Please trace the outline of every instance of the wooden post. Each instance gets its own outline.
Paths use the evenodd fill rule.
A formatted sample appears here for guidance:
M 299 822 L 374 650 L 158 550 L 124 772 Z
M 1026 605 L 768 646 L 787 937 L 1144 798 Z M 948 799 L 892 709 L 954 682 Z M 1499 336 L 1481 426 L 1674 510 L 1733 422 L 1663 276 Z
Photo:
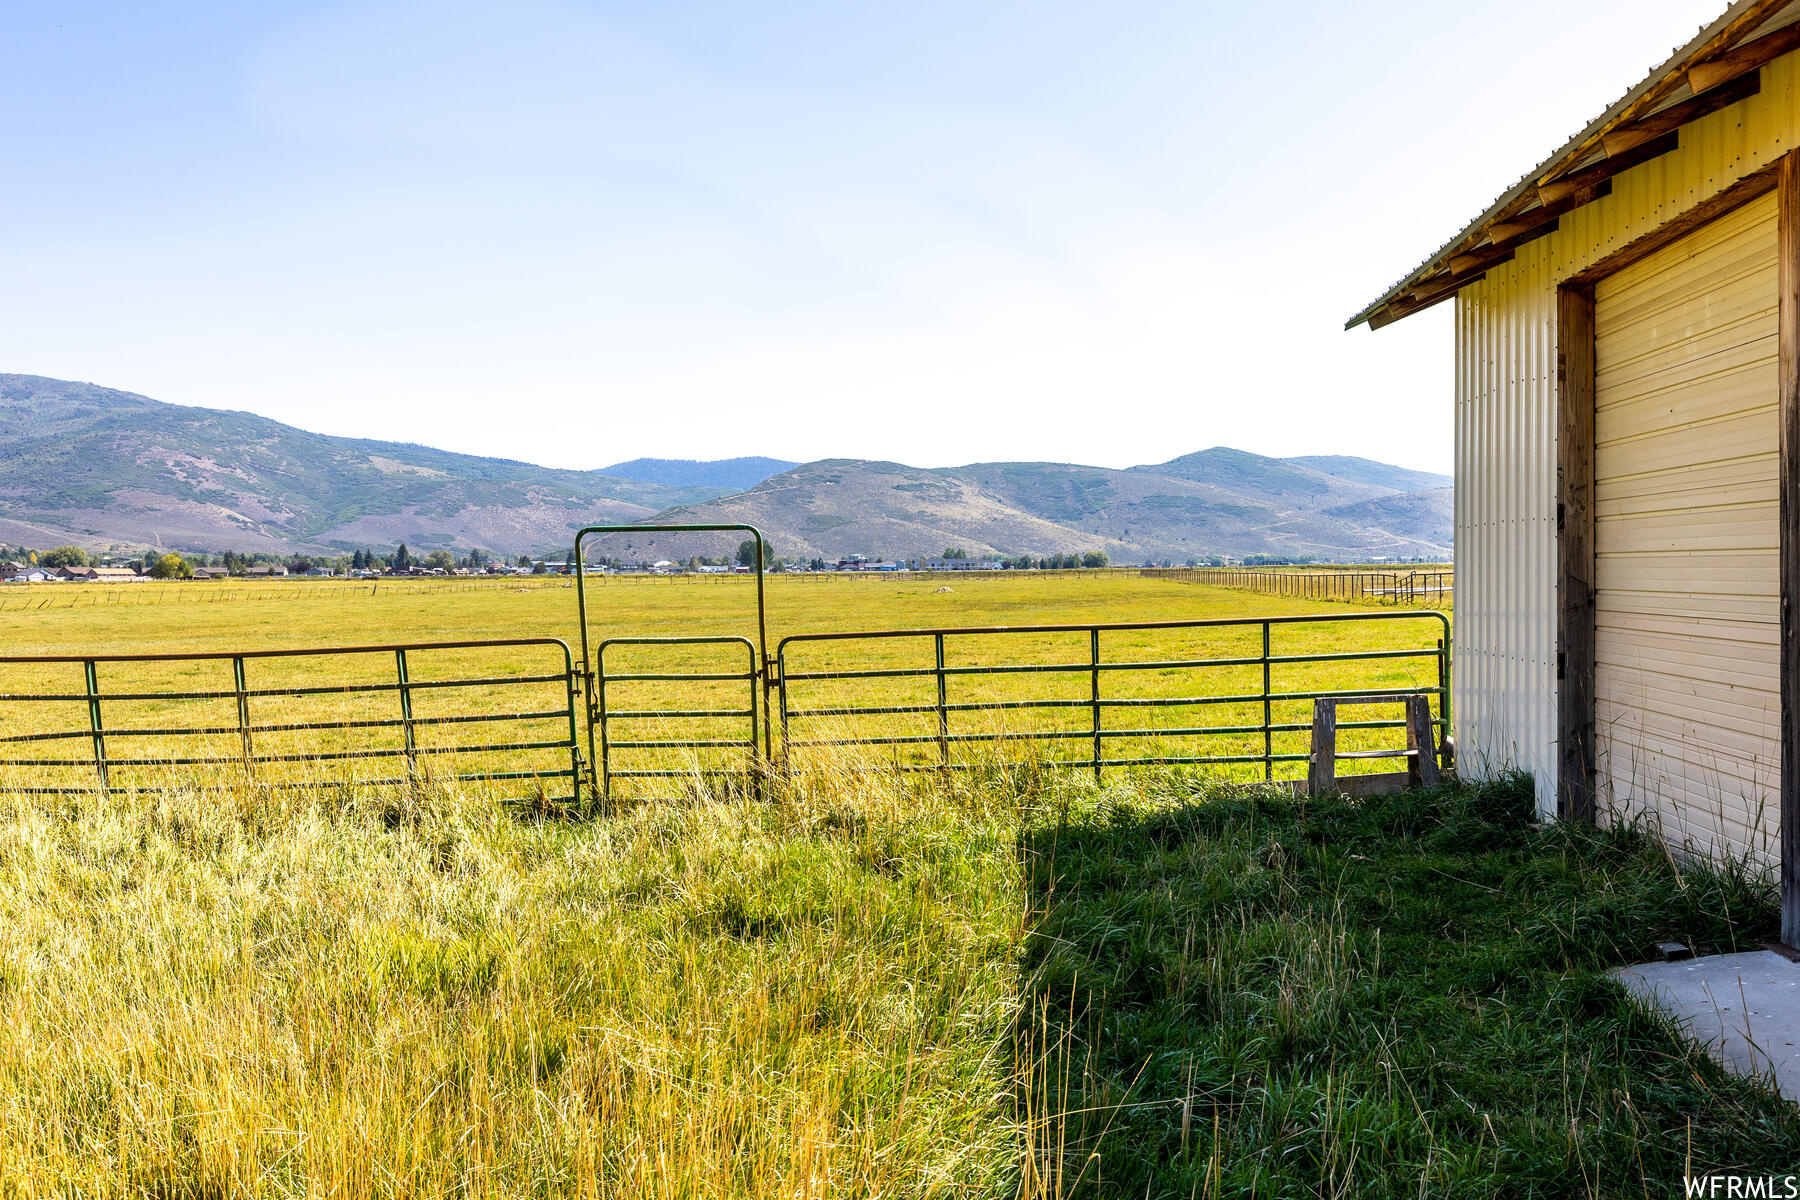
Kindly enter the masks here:
M 1781 757 L 1779 793 L 1781 939 L 1788 946 L 1800 946 L 1800 609 L 1800 536 L 1795 533 L 1795 522 L 1800 519 L 1800 166 L 1793 151 L 1779 159 L 1777 183 L 1778 206 L 1779 380 L 1779 510 Z
M 1312 733 L 1312 750 L 1309 762 L 1308 779 L 1308 793 L 1317 796 L 1326 795 L 1335 789 L 1335 757 L 1337 701 L 1331 698 L 1317 698 L 1315 702 Z
M 1429 698 L 1423 695 L 1408 696 L 1405 701 L 1408 749 L 1411 753 L 1408 763 L 1409 784 L 1413 786 L 1434 787 L 1441 782 Z
M 1557 531 L 1559 595 L 1557 680 L 1558 688 L 1558 811 L 1562 819 L 1592 823 L 1596 814 L 1595 765 L 1595 610 L 1594 459 L 1595 369 L 1594 296 L 1592 285 L 1563 285 L 1558 294 L 1557 365 Z

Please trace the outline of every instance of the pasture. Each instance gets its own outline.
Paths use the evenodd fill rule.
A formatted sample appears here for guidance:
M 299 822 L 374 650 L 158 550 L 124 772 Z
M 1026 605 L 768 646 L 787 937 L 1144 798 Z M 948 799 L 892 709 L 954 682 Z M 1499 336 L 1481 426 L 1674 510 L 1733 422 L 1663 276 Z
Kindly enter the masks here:
M 1247 781 L 1266 777 L 1302 775 L 1312 691 L 1437 686 L 1440 621 L 1391 613 L 1388 620 L 1273 626 L 1265 646 L 1261 626 L 954 636 L 939 661 L 931 638 L 796 642 L 782 657 L 795 744 L 866 742 L 846 763 L 883 765 L 978 760 L 1001 738 L 1011 757 L 1070 764 L 1093 760 L 1097 727 L 1105 760 L 1221 758 L 1208 772 Z M 0 634 L 16 654 L 166 654 L 544 636 L 580 645 L 573 584 L 563 579 L 203 583 L 0 590 Z M 350 758 L 358 747 L 399 753 L 394 692 L 330 693 L 330 684 L 392 689 L 392 653 L 250 661 L 235 681 L 230 661 L 104 664 L 88 688 L 131 698 L 104 701 L 107 754 L 129 744 L 115 784 L 160 778 L 158 755 L 174 767 L 223 766 L 245 750 L 237 725 L 256 724 L 256 752 L 287 761 L 257 773 L 264 780 L 392 778 L 394 763 Z M 1365 608 L 1269 597 L 1119 572 L 1070 578 L 1056 573 L 949 577 L 770 577 L 767 595 L 770 652 L 787 636 L 865 629 L 1217 620 L 1372 612 Z M 437 771 L 568 772 L 567 726 L 557 650 L 543 646 L 438 650 L 408 656 L 418 749 Z M 613 771 L 734 769 L 743 766 L 747 719 L 663 715 L 745 710 L 751 690 L 741 680 L 625 680 L 607 685 L 608 707 L 644 714 L 611 727 Z M 754 583 L 747 578 L 617 577 L 590 580 L 591 638 L 755 634 Z M 80 662 L 46 667 L 0 664 L 0 693 L 71 697 L 66 703 L 0 704 L 0 732 L 43 739 L 24 760 L 58 786 L 83 786 L 92 772 Z M 616 646 L 604 658 L 608 675 L 743 673 L 751 661 L 742 646 Z M 481 714 L 541 714 L 492 731 L 491 743 L 537 748 L 479 757 L 460 753 Z M 1401 746 L 1397 730 L 1346 728 L 1346 752 Z M 1418 656 L 1260 664 L 1261 657 L 1411 653 Z M 616 779 L 615 796 L 668 793 L 667 780 Z M 510 674 L 538 679 L 537 684 L 447 685 Z M 205 730 L 170 739 L 131 730 Z M 1378 760 L 1357 769 L 1396 770 L 1399 760 Z M 1262 704 L 1263 690 L 1301 698 Z M 200 693 L 199 699 L 160 699 L 169 691 Z M 843 678 L 847 671 L 911 674 Z M 240 712 L 232 689 L 252 692 Z M 676 752 L 669 742 L 713 745 Z M 1394 721 L 1398 707 L 1367 719 Z M 940 692 L 932 668 L 948 672 Z

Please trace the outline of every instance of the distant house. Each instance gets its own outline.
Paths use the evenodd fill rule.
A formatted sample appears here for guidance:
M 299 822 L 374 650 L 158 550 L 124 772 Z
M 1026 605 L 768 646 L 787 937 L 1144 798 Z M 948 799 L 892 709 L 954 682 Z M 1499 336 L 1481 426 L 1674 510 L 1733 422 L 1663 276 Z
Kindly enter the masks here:
M 0 569 L 0 582 L 21 583 L 58 582 L 62 579 L 55 570 L 38 566 L 28 566 L 8 563 L 5 569 Z
M 934 571 L 997 571 L 1003 569 L 1004 565 L 1001 561 L 994 559 L 961 558 L 957 559 L 932 558 L 923 560 L 923 569 Z
M 254 578 L 274 578 L 287 576 L 288 571 L 285 566 L 278 564 L 263 565 L 247 568 L 245 572 L 246 576 Z
M 141 578 L 134 569 L 116 567 L 66 566 L 57 569 L 57 575 L 64 580 L 83 582 L 134 582 Z
M 224 579 L 230 576 L 230 568 L 214 566 L 196 567 L 194 574 L 195 578 L 204 579 Z

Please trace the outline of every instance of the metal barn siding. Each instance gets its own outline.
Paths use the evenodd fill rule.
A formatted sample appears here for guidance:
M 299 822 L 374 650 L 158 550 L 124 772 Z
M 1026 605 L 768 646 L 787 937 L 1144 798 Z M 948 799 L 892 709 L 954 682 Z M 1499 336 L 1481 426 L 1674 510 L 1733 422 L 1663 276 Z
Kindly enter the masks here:
M 1763 67 L 1760 93 L 1681 128 L 1681 148 L 1616 176 L 1611 195 L 1563 216 L 1558 231 L 1518 248 L 1514 258 L 1463 290 L 1456 299 L 1457 596 L 1455 692 L 1459 768 L 1474 778 L 1517 767 L 1534 775 L 1541 813 L 1556 812 L 1556 340 L 1558 283 L 1777 159 L 1800 142 L 1800 56 L 1789 54 Z
M 1775 863 L 1780 763 L 1779 613 L 1777 203 L 1770 193 L 1600 282 L 1595 291 L 1596 772 L 1600 805 L 1615 819 L 1647 814 L 1672 845 Z

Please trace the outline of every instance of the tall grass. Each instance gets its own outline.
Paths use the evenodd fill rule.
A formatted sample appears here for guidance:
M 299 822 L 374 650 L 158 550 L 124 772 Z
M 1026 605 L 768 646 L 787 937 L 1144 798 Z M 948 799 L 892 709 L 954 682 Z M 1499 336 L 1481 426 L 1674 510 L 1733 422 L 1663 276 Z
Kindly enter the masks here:
M 1007 1056 L 1024 911 L 1013 808 L 1001 792 L 802 770 L 766 804 L 708 798 L 623 812 L 602 823 L 545 822 L 502 809 L 477 791 L 268 793 L 244 788 L 109 798 L 0 796 L 0 1177 L 11 1194 L 204 1196 L 533 1195 L 688 1197 L 972 1194 L 1003 1191 L 1015 1166 Z

